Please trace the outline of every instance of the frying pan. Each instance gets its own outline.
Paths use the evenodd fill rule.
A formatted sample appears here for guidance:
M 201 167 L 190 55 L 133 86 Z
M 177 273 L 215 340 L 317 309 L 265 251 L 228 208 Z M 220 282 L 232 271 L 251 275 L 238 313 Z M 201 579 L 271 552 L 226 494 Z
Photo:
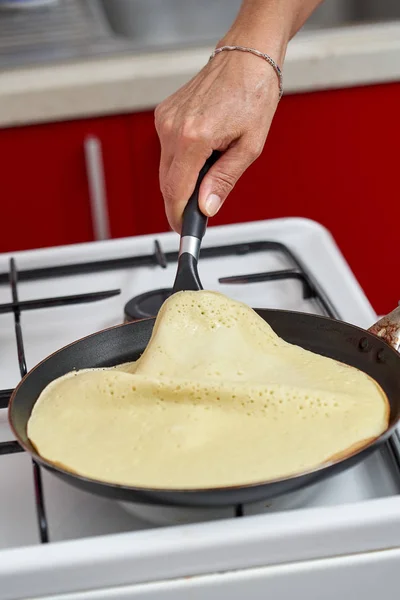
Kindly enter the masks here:
M 27 437 L 27 424 L 34 405 L 43 389 L 53 380 L 75 369 L 107 367 L 138 359 L 149 342 L 155 319 L 147 319 L 104 330 L 79 340 L 49 356 L 26 375 L 12 395 L 9 410 L 9 421 L 18 441 L 36 462 L 73 486 L 92 493 L 121 501 L 167 505 L 208 507 L 228 505 L 233 506 L 265 500 L 308 486 L 348 468 L 367 457 L 389 438 L 400 418 L 400 355 L 398 351 L 400 344 L 400 307 L 367 331 L 330 318 L 281 310 L 262 309 L 256 311 L 273 329 L 281 337 L 291 343 L 355 367 L 365 372 L 379 383 L 387 395 L 390 405 L 389 427 L 381 436 L 346 457 L 292 477 L 248 485 L 194 490 L 151 489 L 110 484 L 74 474 L 46 460 L 39 455 Z M 202 289 L 197 270 L 197 264 L 201 241 L 205 232 L 207 221 L 198 208 L 198 194 L 201 181 L 208 169 L 218 158 L 218 154 L 214 152 L 201 171 L 193 194 L 189 201 L 184 214 L 177 274 L 173 291 Z

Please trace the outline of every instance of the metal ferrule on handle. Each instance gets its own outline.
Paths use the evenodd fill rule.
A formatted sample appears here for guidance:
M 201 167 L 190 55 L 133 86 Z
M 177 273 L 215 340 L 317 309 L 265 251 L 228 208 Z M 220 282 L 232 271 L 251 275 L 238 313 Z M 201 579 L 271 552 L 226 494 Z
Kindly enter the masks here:
M 187 253 L 194 257 L 198 262 L 200 251 L 201 241 L 199 238 L 192 236 L 183 236 L 180 241 L 179 258 L 182 254 Z
M 201 184 L 204 177 L 220 156 L 219 151 L 214 151 L 207 160 L 200 172 L 193 192 L 186 205 L 183 215 L 181 238 L 190 237 L 188 236 L 197 238 L 201 241 L 206 231 L 207 225 L 207 217 L 202 212 L 199 207 L 199 193 Z
M 214 151 L 208 159 L 201 170 L 198 177 L 195 188 L 185 208 L 183 215 L 182 227 L 177 272 L 173 288 L 173 292 L 193 290 L 201 290 L 202 286 L 198 272 L 197 267 L 200 251 L 201 243 L 207 227 L 207 216 L 203 214 L 199 207 L 198 201 L 199 197 L 199 192 L 202 180 L 209 170 L 218 159 L 220 155 L 219 151 Z

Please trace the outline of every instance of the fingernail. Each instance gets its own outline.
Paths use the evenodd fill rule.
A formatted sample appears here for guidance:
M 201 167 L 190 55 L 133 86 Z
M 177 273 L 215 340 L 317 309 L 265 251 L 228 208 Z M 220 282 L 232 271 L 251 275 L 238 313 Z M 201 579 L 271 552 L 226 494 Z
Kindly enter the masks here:
M 217 213 L 221 206 L 222 202 L 221 198 L 218 195 L 214 194 L 210 194 L 207 198 L 205 206 L 205 209 L 208 216 L 212 217 Z

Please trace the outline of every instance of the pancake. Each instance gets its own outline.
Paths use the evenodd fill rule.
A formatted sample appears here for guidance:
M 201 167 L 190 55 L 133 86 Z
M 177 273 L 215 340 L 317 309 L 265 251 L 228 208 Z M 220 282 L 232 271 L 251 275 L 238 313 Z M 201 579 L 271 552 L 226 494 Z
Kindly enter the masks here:
M 382 388 L 366 374 L 354 368 L 288 343 L 277 336 L 270 326 L 247 306 L 214 292 L 180 292 L 170 297 L 161 308 L 148 346 L 138 361 L 112 368 L 72 372 L 52 382 L 41 394 L 33 409 L 28 425 L 28 436 L 40 455 L 49 461 L 77 474 L 109 483 L 157 489 L 200 489 L 257 483 L 293 476 L 351 454 L 382 434 L 388 426 L 389 404 Z

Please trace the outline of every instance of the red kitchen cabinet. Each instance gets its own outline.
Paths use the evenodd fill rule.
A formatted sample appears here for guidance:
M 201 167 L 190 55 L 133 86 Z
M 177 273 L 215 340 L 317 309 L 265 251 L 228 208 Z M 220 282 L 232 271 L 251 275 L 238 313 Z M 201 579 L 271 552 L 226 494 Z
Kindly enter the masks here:
M 169 231 L 170 229 L 165 213 L 163 200 L 159 185 L 160 144 L 154 125 L 154 111 L 138 113 L 129 116 L 129 123 L 131 150 L 134 170 L 136 174 L 135 181 L 135 194 L 138 199 L 135 203 L 138 233 L 142 234 Z
M 140 234 L 142 230 L 137 210 L 144 198 L 139 194 L 137 184 L 138 172 L 135 166 L 135 156 L 132 152 L 131 143 L 131 136 L 128 119 L 125 115 L 104 118 L 86 122 L 87 130 L 97 131 L 97 135 L 102 144 L 102 154 L 106 193 L 106 200 L 110 224 L 110 234 L 111 238 L 126 237 Z
M 397 143 L 400 136 L 400 120 L 397 113 L 400 102 L 400 83 L 291 96 L 284 98 L 273 123 L 263 154 L 241 180 L 215 223 L 292 216 L 308 217 L 325 225 L 331 232 L 377 312 L 383 314 L 393 309 L 400 299 L 400 287 L 396 275 L 399 261 L 398 238 L 398 224 L 400 220 L 400 199 L 398 179 L 398 154 Z
M 398 107 L 400 103 L 400 83 L 288 96 L 283 98 L 271 128 L 263 154 L 243 176 L 219 214 L 211 221 L 211 225 L 289 216 L 303 216 L 319 221 L 330 230 L 377 312 L 384 313 L 392 309 L 400 298 L 400 287 L 396 279 L 398 256 L 397 244 L 400 207 L 397 180 L 397 140 L 400 134 Z M 110 236 L 120 237 L 168 230 L 158 178 L 160 147 L 154 127 L 153 110 L 144 113 L 0 130 L 1 192 L 1 222 L 0 251 L 59 245 L 93 240 L 95 235 L 91 211 L 91 201 L 100 188 L 108 212 Z M 88 138 L 94 142 L 90 146 L 94 153 L 88 152 Z
M 318 221 L 330 230 L 377 312 L 386 313 L 395 307 L 400 299 L 400 285 L 396 277 L 399 259 L 398 243 L 400 216 L 400 199 L 398 179 L 398 140 L 400 136 L 400 121 L 398 114 L 400 103 L 400 83 L 287 96 L 282 99 L 271 129 L 263 154 L 243 176 L 218 215 L 211 221 L 212 225 L 290 216 L 302 216 Z M 136 185 L 142 202 L 137 206 L 140 233 L 156 232 L 167 228 L 158 182 L 159 145 L 153 123 L 153 112 L 131 116 L 132 151 L 138 168 Z
M 95 160 L 95 175 L 105 180 L 105 198 L 109 215 L 111 235 L 115 237 L 134 234 L 136 223 L 133 199 L 133 175 L 131 167 L 128 130 L 125 117 L 115 117 L 13 128 L 0 130 L 1 208 L 1 221 L 0 252 L 82 242 L 95 239 L 91 210 L 90 196 L 93 192 L 88 183 L 90 167 L 85 152 L 85 142 L 90 138 L 96 142 L 99 152 Z

